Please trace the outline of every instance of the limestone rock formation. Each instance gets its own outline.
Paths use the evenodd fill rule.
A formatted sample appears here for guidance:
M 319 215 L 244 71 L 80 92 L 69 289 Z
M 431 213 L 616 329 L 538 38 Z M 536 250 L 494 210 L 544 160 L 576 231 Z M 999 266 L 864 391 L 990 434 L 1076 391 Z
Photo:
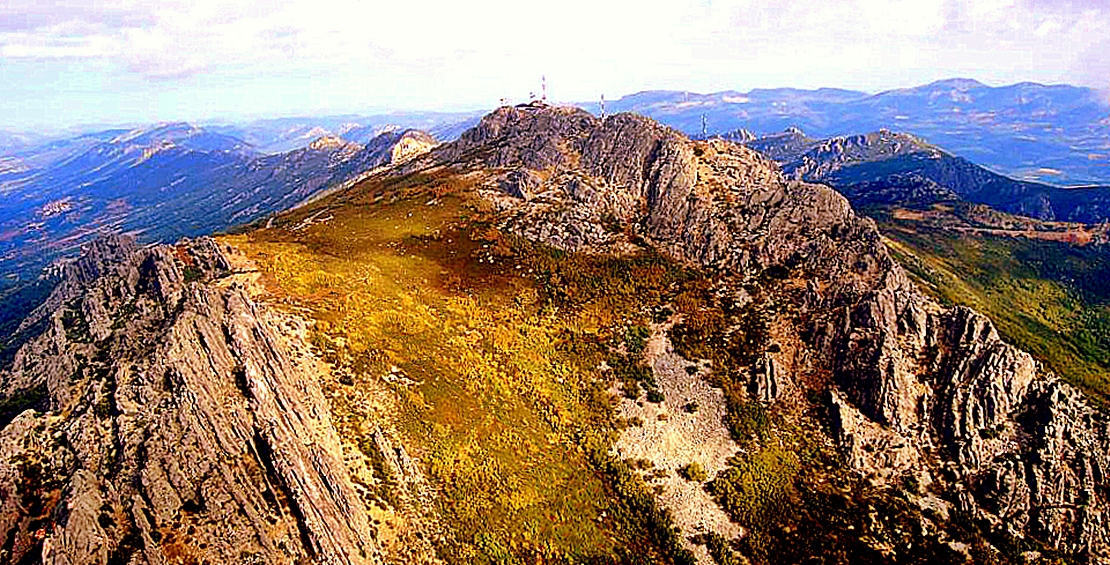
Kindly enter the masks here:
M 708 267 L 747 272 L 788 264 L 841 280 L 876 275 L 894 264 L 883 251 L 872 221 L 855 216 L 848 202 L 831 188 L 786 180 L 773 162 L 744 147 L 724 141 L 695 142 L 644 117 L 621 113 L 601 120 L 581 110 L 538 105 L 500 108 L 455 142 L 443 146 L 405 168 L 410 171 L 435 165 L 496 172 L 488 188 L 514 199 L 504 203 L 516 216 L 508 223 L 525 236 L 568 250 L 612 249 L 623 235 L 605 226 L 629 224 L 634 235 L 650 240 L 657 248 L 682 261 Z
M 37 314 L 45 330 L 19 349 L 11 366 L 0 374 L 0 387 L 6 400 L 21 399 L 31 407 L 0 425 L 0 537 L 8 541 L 0 550 L 1 562 L 84 563 L 325 563 L 349 565 L 380 562 L 364 506 L 351 485 L 326 403 L 312 374 L 302 365 L 286 337 L 292 324 L 254 303 L 240 286 L 214 283 L 230 269 L 221 249 L 210 240 L 144 249 L 121 237 L 93 242 L 78 261 L 67 267 L 62 284 Z

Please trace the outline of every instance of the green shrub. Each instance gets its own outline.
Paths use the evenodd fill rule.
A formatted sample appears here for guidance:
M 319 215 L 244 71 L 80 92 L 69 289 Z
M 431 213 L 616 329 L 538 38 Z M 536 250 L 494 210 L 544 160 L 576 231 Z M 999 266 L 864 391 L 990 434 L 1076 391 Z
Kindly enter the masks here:
M 644 351 L 647 339 L 651 336 L 651 330 L 645 326 L 639 325 L 633 325 L 626 330 L 625 339 L 629 351 L 634 354 L 638 354 Z
M 745 442 L 753 439 L 762 440 L 767 438 L 770 430 L 770 416 L 762 403 L 752 400 L 746 400 L 740 392 L 730 388 L 726 393 L 727 404 L 726 408 L 725 423 L 728 428 L 733 439 L 739 442 Z
M 732 549 L 728 540 L 716 532 L 710 532 L 702 536 L 701 540 L 704 544 L 710 556 L 717 565 L 746 565 L 749 563 L 747 559 Z
M 707 473 L 701 464 L 695 461 L 688 464 L 682 467 L 678 470 L 679 475 L 688 481 L 697 482 L 704 482 L 708 478 Z
M 204 275 L 203 271 L 193 266 L 186 266 L 183 271 L 184 282 L 189 283 L 199 281 L 203 279 Z

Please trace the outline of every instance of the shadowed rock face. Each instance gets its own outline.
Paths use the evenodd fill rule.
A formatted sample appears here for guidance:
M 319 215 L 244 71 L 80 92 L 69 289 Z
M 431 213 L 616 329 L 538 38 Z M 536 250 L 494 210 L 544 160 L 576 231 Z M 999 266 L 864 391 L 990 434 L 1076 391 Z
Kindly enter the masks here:
M 580 110 L 533 105 L 499 109 L 454 143 L 439 148 L 409 169 L 440 165 L 490 173 L 489 196 L 509 213 L 508 227 L 527 237 L 573 251 L 619 251 L 620 237 L 600 227 L 612 218 L 630 226 L 633 233 L 676 259 L 726 273 L 754 275 L 769 267 L 786 266 L 808 279 L 802 313 L 808 321 L 806 342 L 817 367 L 833 376 L 825 395 L 831 414 L 830 431 L 853 468 L 881 484 L 896 485 L 908 475 L 935 486 L 950 509 L 1006 526 L 1014 535 L 1033 535 L 1060 550 L 1097 561 L 1110 557 L 1110 527 L 1105 516 L 1110 499 L 1105 474 L 1110 467 L 1110 422 L 1075 390 L 1041 369 L 1031 356 L 1003 342 L 988 319 L 967 308 L 944 309 L 922 294 L 887 253 L 872 222 L 855 215 L 846 200 L 828 187 L 786 180 L 772 162 L 745 148 L 725 141 L 694 142 L 643 117 L 623 114 L 600 120 Z M 768 358 L 752 383 L 763 401 L 795 396 L 797 384 Z
M 132 241 L 114 238 L 97 241 L 66 272 L 64 282 L 38 314 L 48 320 L 46 330 L 19 350 L 11 367 L 0 375 L 5 399 L 30 391 L 42 397 L 41 412 L 25 411 L 0 430 L 0 538 L 7 540 L 0 561 L 16 562 L 29 554 L 40 554 L 43 563 L 160 563 L 165 562 L 292 563 L 306 559 L 319 563 L 359 564 L 379 561 L 363 504 L 353 491 L 324 399 L 312 374 L 300 365 L 283 333 L 290 333 L 281 320 L 253 303 L 242 288 L 211 283 L 230 268 L 220 249 L 210 239 L 175 247 L 137 248 Z
M 1016 534 L 1032 534 L 1057 549 L 1099 562 L 1108 558 L 1110 525 L 1105 521 L 1109 498 L 1104 474 L 1110 463 L 1110 422 L 1072 387 L 1045 373 L 1029 354 L 1001 341 L 989 319 L 965 307 L 942 311 L 911 288 L 879 288 L 858 304 L 832 313 L 817 342 L 830 357 L 837 387 L 833 401 L 834 433 L 856 470 L 889 484 L 908 474 L 939 485 L 954 510 L 983 518 Z

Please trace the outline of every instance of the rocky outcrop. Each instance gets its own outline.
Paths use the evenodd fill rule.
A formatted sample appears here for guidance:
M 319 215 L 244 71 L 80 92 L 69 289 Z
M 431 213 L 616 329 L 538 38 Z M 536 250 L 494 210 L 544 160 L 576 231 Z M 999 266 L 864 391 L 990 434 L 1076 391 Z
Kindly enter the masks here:
M 67 266 L 63 282 L 38 314 L 47 328 L 21 348 L 9 368 L 0 373 L 3 399 L 38 399 L 0 431 L 0 561 L 54 563 L 302 563 L 359 564 L 380 562 L 364 505 L 353 489 L 326 403 L 313 374 L 301 365 L 287 337 L 296 321 L 281 318 L 252 302 L 242 287 L 212 283 L 230 268 L 220 248 L 212 240 L 142 249 L 126 239 L 114 238 L 92 243 L 81 259 Z
M 826 349 L 836 360 L 830 365 L 843 396 L 833 398 L 837 423 L 832 430 L 854 468 L 888 485 L 908 474 L 925 475 L 927 482 L 936 482 L 953 509 L 966 515 L 984 519 L 1018 536 L 1031 535 L 1057 549 L 1098 563 L 1110 559 L 1110 525 L 1105 521 L 1110 498 L 1104 473 L 1110 464 L 1110 423 L 1104 413 L 1091 407 L 1078 391 L 1044 371 L 1028 354 L 1002 341 L 988 318 L 964 307 L 941 311 L 910 288 L 880 290 L 853 307 L 840 310 L 841 322 L 826 328 Z
M 623 113 L 599 119 L 581 110 L 536 104 L 498 109 L 453 143 L 443 145 L 404 169 L 404 173 L 433 166 L 449 166 L 492 175 L 486 186 L 503 207 L 515 215 L 507 224 L 520 234 L 568 250 L 611 250 L 624 240 L 617 226 L 629 226 L 633 236 L 644 238 L 673 257 L 692 264 L 743 273 L 757 272 L 770 267 L 802 268 L 819 276 L 830 275 L 842 281 L 854 278 L 872 278 L 894 265 L 882 248 L 872 221 L 856 217 L 846 199 L 828 187 L 786 180 L 774 163 L 751 150 L 722 140 L 695 142 L 647 118 Z
M 349 188 L 378 172 L 384 167 L 399 166 L 428 152 L 438 144 L 434 137 L 422 131 L 409 129 L 384 132 L 376 136 L 363 147 L 353 143 L 346 144 L 353 149 L 339 153 L 331 164 L 330 176 L 323 180 L 323 184 L 313 184 L 299 191 L 296 195 L 302 200 L 290 204 L 293 209 L 318 200 L 336 192 Z

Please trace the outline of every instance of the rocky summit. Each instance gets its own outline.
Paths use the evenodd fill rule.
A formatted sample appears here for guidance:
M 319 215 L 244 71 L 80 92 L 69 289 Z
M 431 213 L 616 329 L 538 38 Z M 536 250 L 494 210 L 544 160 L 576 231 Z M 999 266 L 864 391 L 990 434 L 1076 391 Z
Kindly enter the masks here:
M 47 301 L 23 323 L 28 337 L 0 371 L 0 561 L 15 563 L 938 563 L 1110 562 L 1107 473 L 1110 468 L 1110 422 L 1101 408 L 1000 337 L 989 319 L 968 308 L 943 306 L 920 290 L 888 251 L 874 224 L 831 187 L 787 178 L 769 158 L 729 140 L 693 141 L 644 117 L 623 113 L 600 119 L 584 111 L 535 104 L 499 108 L 453 142 L 412 152 L 392 141 L 395 162 L 241 235 L 147 247 L 116 237 L 89 244 Z

